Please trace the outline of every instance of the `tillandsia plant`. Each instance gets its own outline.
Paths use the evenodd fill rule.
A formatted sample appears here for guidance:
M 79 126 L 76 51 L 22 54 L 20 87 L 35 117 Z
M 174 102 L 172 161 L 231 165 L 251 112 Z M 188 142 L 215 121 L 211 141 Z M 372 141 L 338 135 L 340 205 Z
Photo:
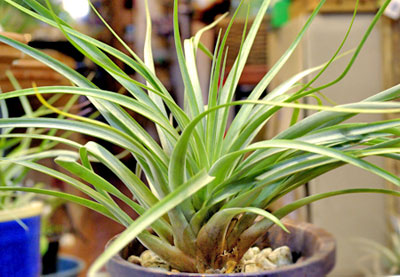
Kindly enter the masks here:
M 324 2 L 320 2 L 290 47 L 257 85 L 246 100 L 234 101 L 235 91 L 257 32 L 270 1 L 263 2 L 248 32 L 243 34 L 242 44 L 234 65 L 224 81 L 227 36 L 237 13 L 232 15 L 232 20 L 225 33 L 219 35 L 213 53 L 199 41 L 203 32 L 214 27 L 215 23 L 199 31 L 194 37 L 181 41 L 178 19 L 178 1 L 174 0 L 174 32 L 176 49 L 185 90 L 185 107 L 180 108 L 155 74 L 151 48 L 151 20 L 147 8 L 147 32 L 143 60 L 121 41 L 128 51 L 128 55 L 73 29 L 54 14 L 48 2 L 46 7 L 33 0 L 25 0 L 32 10 L 24 8 L 12 0 L 3 0 L 16 8 L 61 30 L 69 41 L 88 58 L 103 68 L 131 94 L 127 96 L 100 89 L 83 76 L 59 62 L 32 48 L 2 36 L 0 41 L 15 47 L 53 68 L 74 83 L 72 87 L 60 86 L 25 89 L 2 94 L 0 99 L 5 99 L 36 94 L 47 108 L 70 119 L 41 117 L 37 118 L 26 117 L 0 119 L 0 128 L 47 128 L 73 131 L 102 139 L 125 149 L 138 162 L 135 168 L 128 167 L 114 154 L 97 142 L 90 141 L 84 145 L 71 140 L 50 135 L 36 137 L 66 144 L 76 149 L 67 157 L 52 150 L 41 152 L 27 158 L 2 158 L 2 163 L 19 165 L 48 174 L 73 186 L 88 195 L 91 199 L 40 189 L 21 189 L 46 194 L 52 193 L 95 210 L 125 226 L 126 230 L 106 249 L 90 268 L 89 274 L 94 274 L 114 255 L 136 237 L 146 246 L 179 271 L 188 272 L 203 272 L 224 267 L 231 273 L 235 265 L 256 240 L 275 224 L 285 229 L 280 219 L 296 209 L 320 199 L 342 194 L 359 193 L 382 193 L 400 196 L 399 192 L 380 189 L 349 189 L 314 195 L 297 200 L 272 212 L 266 211 L 275 201 L 314 178 L 343 165 L 350 164 L 375 174 L 396 185 L 400 185 L 400 178 L 363 158 L 371 156 L 381 156 L 399 160 L 400 144 L 400 119 L 396 119 L 365 123 L 342 123 L 360 113 L 395 113 L 400 111 L 400 103 L 393 101 L 400 97 L 400 84 L 359 102 L 336 106 L 298 104 L 300 100 L 340 81 L 350 69 L 371 31 L 390 1 L 386 1 L 379 10 L 341 75 L 324 86 L 313 88 L 312 84 L 339 55 L 350 28 L 337 51 L 327 63 L 297 74 L 266 95 L 262 94 L 293 52 Z M 104 122 L 66 113 L 55 108 L 42 99 L 42 94 L 70 94 L 86 96 L 104 117 Z M 256 135 L 267 122 L 283 107 L 293 108 L 294 115 L 291 127 L 269 140 L 252 142 Z M 204 51 L 212 61 L 207 104 L 203 99 L 196 66 L 196 51 Z M 104 164 L 128 187 L 131 195 L 125 195 L 92 168 L 94 162 Z M 127 110 L 131 110 L 149 119 L 155 124 L 160 142 L 155 141 Z M 42 165 L 34 161 L 46 157 L 54 157 L 57 164 L 73 174 L 75 178 Z M 120 60 L 144 78 L 145 84 L 131 78 L 108 57 Z M 140 215 L 135 221 L 121 209 L 111 196 L 119 198 Z M 298 109 L 310 109 L 318 112 L 298 122 L 296 116 Z M 228 113 L 233 106 L 242 106 L 230 123 Z M 317 73 L 308 84 L 299 84 L 304 76 Z M 146 229 L 150 226 L 154 231 L 154 235 Z M 1 187 L 2 192 L 11 188 Z

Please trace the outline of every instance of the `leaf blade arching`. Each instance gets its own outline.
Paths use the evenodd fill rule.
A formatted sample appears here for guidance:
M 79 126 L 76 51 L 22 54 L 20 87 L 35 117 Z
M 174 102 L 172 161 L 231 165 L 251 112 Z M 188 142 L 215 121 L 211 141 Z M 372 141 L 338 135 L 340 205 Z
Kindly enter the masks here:
M 144 213 L 146 209 L 140 205 L 135 202 L 103 178 L 91 170 L 79 164 L 75 161 L 68 159 L 63 158 L 65 157 L 60 157 L 55 160 L 56 163 L 64 168 L 76 176 L 78 176 L 82 179 L 96 187 L 101 189 L 115 196 L 124 202 L 136 212 L 140 215 Z M 170 227 L 168 223 L 161 219 L 155 222 L 152 227 L 155 231 L 160 237 L 165 239 L 171 243 L 172 241 L 172 236 Z
M 353 157 L 341 151 L 339 151 L 326 147 L 318 146 L 298 141 L 293 141 L 289 140 L 280 142 L 279 140 L 272 140 L 267 143 L 276 147 L 285 146 L 290 148 L 292 147 L 301 150 L 305 151 L 312 152 L 325 156 L 331 157 L 355 166 L 359 167 L 375 174 L 382 177 L 392 183 L 400 186 L 400 178 L 368 162 Z M 258 177 L 262 179 L 262 176 Z
M 305 104 L 283 103 L 280 102 L 276 103 L 272 101 L 251 101 L 245 100 L 243 101 L 238 101 L 227 104 L 217 106 L 207 110 L 195 118 L 191 122 L 182 134 L 171 157 L 168 171 L 169 173 L 169 181 L 171 188 L 178 186 L 183 183 L 184 179 L 186 149 L 187 149 L 191 133 L 192 133 L 198 122 L 209 113 L 213 112 L 218 109 L 226 108 L 234 105 L 247 104 L 259 104 L 283 106 L 290 107 L 323 110 L 329 110 L 335 113 L 343 111 L 356 112 L 360 113 L 365 112 L 373 112 L 371 113 L 379 112 L 373 108 L 381 105 L 386 107 L 386 104 L 391 107 L 393 106 L 397 107 L 399 103 L 364 103 L 348 104 L 343 107 L 330 107 L 310 105 Z M 384 112 L 381 109 L 379 113 Z M 356 109 L 351 107 L 356 107 Z
M 276 138 L 282 139 L 280 138 L 289 139 L 301 136 L 304 134 L 316 129 L 337 124 L 355 115 L 345 112 L 341 113 L 337 113 L 329 111 L 321 111 L 321 112 L 313 114 L 308 117 L 304 119 L 300 122 L 287 129 L 275 137 Z M 392 87 L 379 93 L 365 99 L 354 105 L 361 104 L 368 102 L 384 102 L 396 99 L 400 96 L 400 84 Z
M 336 143 L 350 141 L 354 139 L 361 139 L 356 137 L 362 136 L 376 132 L 382 131 L 398 125 L 399 120 L 389 120 L 385 121 L 377 122 L 367 124 L 361 123 L 350 124 L 344 125 L 339 125 L 321 129 L 314 132 L 312 132 L 308 135 L 298 138 L 298 140 L 310 143 L 317 144 L 323 144 Z M 257 151 L 252 154 L 244 161 L 237 168 L 241 170 L 246 170 L 246 167 L 251 166 L 255 163 L 268 157 L 272 154 L 264 151 Z
M 354 54 L 350 60 L 350 61 L 346 67 L 340 75 L 335 79 L 327 84 L 321 86 L 316 88 L 314 88 L 307 92 L 304 92 L 303 95 L 307 95 L 308 93 L 312 93 L 323 89 L 331 86 L 337 83 L 345 77 L 350 70 L 362 49 L 370 34 L 382 15 L 389 4 L 390 4 L 391 0 L 386 0 L 380 6 L 374 17 L 372 21 L 369 25 L 356 49 L 355 48 Z M 358 5 L 358 0 L 356 3 L 356 8 Z
M 162 152 L 157 150 L 159 147 L 143 129 L 123 110 L 112 103 L 103 101 L 99 102 L 92 98 L 91 101 L 107 120 L 115 127 L 123 130 L 135 137 L 139 135 L 150 144 L 150 146 L 153 150 L 158 151 L 160 156 L 164 156 Z M 81 75 L 55 59 L 33 48 L 8 38 L 0 35 L 0 41 L 14 47 L 38 60 L 47 65 L 81 87 L 92 88 L 97 88 L 93 84 Z M 126 128 L 128 125 L 131 129 Z M 135 132 L 130 131 L 135 129 Z
M 58 27 L 71 44 L 86 57 L 90 59 L 95 63 L 105 70 L 140 102 L 144 105 L 157 112 L 159 111 L 159 117 L 161 118 L 168 119 L 164 108 L 163 103 L 159 97 L 155 95 L 157 102 L 156 104 L 151 97 L 145 93 L 142 90 L 138 84 L 138 82 L 131 78 L 122 70 L 109 58 L 105 54 L 92 44 L 85 43 L 82 39 L 71 36 L 65 31 L 63 25 L 54 13 L 51 7 L 49 0 L 46 0 L 50 15 L 52 16 Z M 159 155 L 163 155 L 163 152 L 139 124 L 137 124 L 136 120 L 123 111 L 119 111 L 119 117 L 115 119 L 118 123 L 120 121 L 127 127 L 124 130 L 134 136 L 140 135 L 150 141 L 150 145 Z M 156 128 L 160 133 L 160 137 L 166 150 L 168 151 L 170 144 L 174 144 L 167 139 L 160 128 L 157 125 Z M 147 58 L 148 57 L 147 52 L 145 52 Z M 113 107 L 116 112 L 115 105 L 114 107 Z M 107 118 L 110 120 L 111 116 Z
M 348 64 L 340 76 L 333 81 L 327 84 L 317 88 L 312 89 L 302 94 L 297 95 L 292 97 L 292 101 L 297 99 L 310 93 L 316 92 L 322 89 L 334 85 L 346 76 L 348 72 L 354 63 L 361 50 L 372 30 L 375 25 L 387 6 L 391 2 L 388 0 L 383 3 L 383 4 L 379 9 L 374 18 L 370 24 L 361 41 L 358 45 L 353 56 Z M 244 136 L 243 138 L 239 139 L 240 143 L 236 143 L 236 145 L 232 145 L 233 149 L 239 149 L 241 144 L 243 145 L 251 134 L 253 132 L 258 128 L 256 123 Z M 355 12 L 353 16 L 354 18 Z M 339 118 L 339 122 L 341 122 Z M 260 124 L 262 123 L 258 123 L 258 125 Z
M 9 162 L 13 162 L 22 166 L 45 174 L 53 177 L 67 183 L 90 197 L 94 199 L 107 208 L 113 216 L 115 218 L 119 221 L 118 222 L 125 226 L 128 226 L 132 220 L 125 212 L 111 201 L 93 189 L 81 182 L 69 176 L 58 171 L 34 162 L 28 161 L 15 161 L 9 160 Z
M 320 110 L 320 112 L 314 114 L 300 121 L 274 137 L 274 139 L 293 139 L 313 130 L 320 128 L 337 124 L 360 113 L 363 113 L 362 109 L 365 109 L 365 112 L 371 108 L 373 109 L 378 106 L 391 105 L 389 104 L 380 102 L 379 98 L 372 98 L 377 100 L 373 102 L 369 98 L 363 101 L 355 103 L 341 105 L 334 107 L 298 104 L 287 102 L 283 102 L 273 103 L 276 101 L 272 101 L 270 110 L 266 111 L 264 115 L 255 119 L 243 130 L 238 138 L 233 143 L 229 151 L 238 150 L 248 143 L 250 143 L 249 136 L 250 138 L 254 131 L 260 128 L 260 124 L 264 123 L 281 107 L 290 107 L 294 108 L 299 107 L 306 109 L 313 106 L 316 110 Z M 393 92 L 393 88 L 388 90 L 389 91 L 394 93 L 381 94 L 387 96 L 391 94 L 400 95 L 400 90 Z M 269 101 L 262 100 L 260 103 L 268 103 Z M 375 113 L 384 113 L 383 110 L 377 111 Z M 351 112 L 349 109 L 355 109 Z M 392 102 L 396 106 L 398 105 Z M 392 112 L 396 112 L 394 109 Z
M 248 99 L 254 100 L 258 99 L 271 81 L 274 77 L 280 70 L 292 54 L 299 44 L 306 31 L 309 27 L 315 17 L 318 13 L 322 6 L 325 2 L 325 0 L 321 0 L 309 17 L 299 33 L 298 34 L 295 39 L 289 47 L 263 78 L 257 85 L 256 87 L 250 95 Z M 237 132 L 241 118 L 246 118 L 251 107 L 246 107 L 240 110 L 237 116 L 232 124 L 233 128 L 228 130 L 227 137 L 229 138 Z M 227 149 L 230 147 L 226 146 L 224 147 Z M 230 143 L 229 139 L 227 143 Z
M 118 176 L 131 192 L 139 201 L 143 201 L 141 204 L 145 207 L 150 207 L 156 204 L 158 200 L 154 195 L 142 181 L 125 165 L 119 160 L 110 152 L 104 147 L 92 141 L 86 144 L 85 147 L 90 154 L 105 165 Z
M 379 193 L 392 195 L 400 197 L 400 192 L 391 190 L 379 189 L 375 189 L 366 188 L 362 189 L 352 189 L 342 190 L 325 193 L 314 195 L 309 196 L 293 202 L 277 210 L 274 215 L 281 218 L 298 208 L 316 201 L 322 199 L 338 195 L 358 193 Z M 243 232 L 240 237 L 240 241 L 237 246 L 239 254 L 243 255 L 247 250 L 260 235 L 264 234 L 266 230 L 272 226 L 271 222 L 267 220 L 262 219 Z
M 178 205 L 187 198 L 183 194 L 191 195 L 206 185 L 214 179 L 203 171 L 183 185 L 178 188 L 148 210 L 123 232 L 101 255 L 90 268 L 88 274 L 90 276 L 94 276 L 97 271 L 114 255 L 144 230 L 148 225 L 152 223 L 164 214 Z
M 279 163 L 264 170 L 260 170 L 261 172 L 265 172 L 258 184 L 256 182 L 255 186 L 248 191 L 238 196 L 227 204 L 225 204 L 225 207 L 229 207 L 249 198 L 248 195 L 252 195 L 256 194 L 256 198 L 262 201 L 260 202 L 256 199 L 253 201 L 247 202 L 253 205 L 259 206 L 264 208 L 281 196 L 292 190 L 293 186 L 298 187 L 297 183 L 300 185 L 305 183 L 308 180 L 313 179 L 321 174 L 317 171 L 324 173 L 326 168 L 330 170 L 345 164 L 344 162 L 335 160 L 335 159 L 323 157 L 313 154 L 306 154 L 295 158 L 280 162 Z M 382 149 L 354 150 L 351 153 L 358 158 L 362 158 L 370 156 L 383 155 L 386 153 L 400 152 L 400 149 L 380 148 Z M 299 176 L 303 175 L 306 177 L 303 183 L 298 180 L 297 175 Z M 260 175 L 255 172 L 255 176 Z M 261 192 L 265 189 L 265 193 Z
M 187 119 L 186 116 L 173 100 L 172 96 L 168 92 L 162 83 L 138 56 L 126 46 L 126 47 L 135 60 L 132 59 L 122 52 L 104 43 L 92 38 L 66 26 L 62 27 L 67 33 L 88 43 L 115 57 L 129 66 L 147 80 L 151 82 L 152 86 L 164 94 L 164 100 L 169 100 L 165 102 L 176 117 L 176 119 L 183 128 Z M 37 14 L 9 0 L 5 0 L 10 4 L 27 14 L 52 26 L 58 28 L 58 24 L 52 20 L 51 12 L 35 0 L 25 0 L 32 8 L 38 12 Z M 106 25 L 107 28 L 111 29 L 107 23 Z M 101 16 L 99 16 L 102 21 L 105 22 Z M 116 34 L 116 38 L 119 39 L 119 38 Z
M 83 206 L 100 213 L 109 218 L 119 223 L 119 221 L 102 205 L 96 202 L 80 197 L 67 193 L 59 192 L 52 190 L 48 190 L 36 188 L 20 187 L 0 187 L 0 191 L 14 191 L 31 192 L 39 194 L 48 195 L 61 198 L 66 200 Z
M 41 118 L 26 118 L 22 119 L 14 118 L 9 119 L 0 119 L 0 127 L 8 127 L 10 126 L 21 127 L 54 128 L 73 131 L 89 135 L 93 135 L 95 137 L 102 138 L 106 138 L 109 141 L 115 144 L 130 150 L 134 153 L 141 153 L 137 151 L 142 148 L 137 142 L 127 138 L 126 135 L 122 135 L 121 133 L 110 130 L 103 129 L 98 126 L 92 125 L 84 122 L 65 120 L 61 119 Z
M 277 210 L 274 214 L 279 218 L 281 218 L 297 208 L 325 198 L 346 194 L 361 193 L 379 193 L 392 195 L 400 197 L 400 192 L 392 190 L 383 189 L 362 188 L 358 189 L 351 189 L 341 190 L 324 193 L 313 195 L 297 200 L 292 203 L 285 206 Z
M 13 98 L 19 95 L 34 95 L 36 90 L 41 94 L 51 93 L 64 94 L 83 95 L 94 98 L 111 102 L 127 108 L 135 112 L 140 114 L 154 122 L 168 132 L 172 136 L 177 137 L 176 130 L 170 126 L 169 122 L 162 117 L 158 117 L 159 113 L 156 111 L 150 109 L 141 103 L 134 99 L 130 97 L 105 90 L 101 90 L 96 88 L 89 88 L 58 86 L 52 86 L 50 87 L 41 87 L 34 89 L 26 89 L 9 92 L 5 94 L 0 94 L 0 100 Z

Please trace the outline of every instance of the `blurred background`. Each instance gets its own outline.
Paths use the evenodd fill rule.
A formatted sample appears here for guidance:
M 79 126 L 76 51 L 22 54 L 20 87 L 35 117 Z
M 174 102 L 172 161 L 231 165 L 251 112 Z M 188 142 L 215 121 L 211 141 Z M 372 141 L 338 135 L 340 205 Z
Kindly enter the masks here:
M 388 264 L 372 244 L 356 242 L 361 238 L 396 251 L 393 237 L 399 238 L 400 201 L 390 197 L 379 195 L 352 195 L 322 201 L 290 215 L 293 219 L 312 222 L 334 234 L 338 241 L 337 264 L 330 276 L 376 276 L 379 269 L 386 270 Z M 328 103 L 345 103 L 360 100 L 384 89 L 400 83 L 400 0 L 393 0 L 391 4 L 369 38 L 354 66 L 342 82 L 324 91 Z M 255 85 L 273 65 L 290 44 L 317 4 L 318 0 L 273 0 L 257 37 L 236 93 L 236 99 L 245 98 Z M 49 238 L 58 242 L 60 252 L 80 258 L 87 266 L 102 252 L 106 242 L 112 237 L 122 231 L 123 227 L 95 213 L 83 208 L 51 200 L 48 214 Z M 0 0 L 0 31 L 7 36 L 15 38 L 47 53 L 92 79 L 95 84 L 104 89 L 125 93 L 118 84 L 100 68 L 88 60 L 67 41 L 61 32 L 35 20 Z M 356 0 L 327 0 L 296 51 L 265 93 L 296 73 L 329 60 L 336 50 L 349 27 Z M 179 104 L 183 105 L 183 87 L 175 54 L 172 24 L 172 0 L 149 0 L 153 26 L 153 50 L 157 74 Z M 0 87 L 2 92 L 13 90 L 15 86 L 10 81 L 10 75 L 14 76 L 22 88 L 31 87 L 34 81 L 38 86 L 53 85 L 68 85 L 69 81 L 39 62 L 6 45 L 0 44 Z M 139 56 L 143 56 L 145 29 L 144 0 L 90 0 L 115 31 Z M 93 12 L 85 0 L 51 0 L 55 11 L 65 20 L 80 31 L 129 54 Z M 390 186 L 381 179 L 352 167 L 347 166 L 316 179 L 283 200 L 289 202 L 302 195 L 317 193 L 349 187 L 364 187 L 383 188 Z M 233 12 L 239 4 L 239 0 L 180 0 L 179 5 L 182 37 L 187 38 L 225 12 Z M 357 17 L 343 51 L 355 49 L 381 3 L 377 0 L 360 0 Z M 228 70 L 232 65 L 239 47 L 246 16 L 246 9 L 242 9 L 228 39 L 229 51 L 227 62 Z M 270 137 L 289 126 L 292 111 L 283 109 L 279 115 L 263 129 L 258 139 Z M 316 83 L 321 85 L 336 79 L 343 71 L 349 60 L 349 55 L 334 63 L 330 68 Z M 204 96 L 207 91 L 211 61 L 199 54 L 199 73 Z M 219 30 L 224 30 L 229 22 L 229 15 L 213 30 L 204 34 L 202 41 L 209 49 L 213 49 Z M 36 182 L 42 182 L 63 191 L 72 192 L 72 189 L 53 179 L 32 173 L 28 177 Z M 262 0 L 245 0 L 245 5 L 250 5 L 250 20 L 255 15 Z M 374 162 L 400 175 L 400 165 L 378 160 Z M 80 100 L 80 105 L 75 109 L 83 114 L 92 111 L 85 98 Z M 364 115 L 353 120 L 363 121 L 384 119 L 378 115 Z M 17 115 L 23 111 L 16 102 L 10 113 Z M 74 139 L 84 142 L 92 138 L 77 134 Z M 151 130 L 152 126 L 138 116 L 138 121 Z M 119 64 L 127 73 L 136 78 L 135 72 Z M 124 188 L 110 172 L 110 177 L 119 188 Z M 60 98 L 58 104 L 66 103 L 68 99 Z M 133 162 L 126 158 L 125 163 L 134 166 Z M 56 169 L 56 165 L 50 160 L 46 162 Z M 85 267 L 79 276 L 85 276 Z M 315 103 L 313 98 L 304 101 Z M 396 265 L 400 267 L 400 256 Z M 310 115 L 305 112 L 302 117 Z

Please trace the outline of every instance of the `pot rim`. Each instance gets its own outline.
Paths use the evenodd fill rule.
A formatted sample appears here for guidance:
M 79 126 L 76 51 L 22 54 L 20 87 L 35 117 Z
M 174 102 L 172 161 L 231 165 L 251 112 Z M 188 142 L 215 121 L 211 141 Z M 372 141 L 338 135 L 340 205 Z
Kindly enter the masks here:
M 306 267 L 311 267 L 315 264 L 317 264 L 326 259 L 335 252 L 336 247 L 336 243 L 333 235 L 323 229 L 316 226 L 310 223 L 296 221 L 288 219 L 283 219 L 284 226 L 297 228 L 301 227 L 312 233 L 317 234 L 317 238 L 319 247 L 313 254 L 313 255 L 291 265 L 285 266 L 272 270 L 256 272 L 257 273 L 239 273 L 223 274 L 224 277 L 253 276 L 256 274 L 261 275 L 264 273 L 272 274 L 276 274 L 290 271 L 294 271 L 299 268 Z M 164 274 L 174 276 L 198 277 L 199 275 L 206 277 L 210 277 L 221 276 L 221 274 L 187 273 L 183 272 L 177 273 L 168 271 L 164 271 L 159 269 L 142 267 L 142 266 L 131 263 L 124 259 L 118 254 L 113 257 L 110 261 L 121 265 L 122 266 L 157 274 Z M 116 235 L 106 244 L 106 249 L 109 245 L 118 235 Z
M 54 273 L 46 274 L 42 275 L 42 277 L 49 277 L 68 276 L 76 276 L 71 274 L 78 274 L 83 271 L 86 265 L 84 261 L 78 257 L 70 255 L 63 255 L 59 255 L 59 256 L 57 260 L 57 263 L 61 261 L 62 260 L 66 261 L 70 261 L 76 263 L 76 267 L 75 268 L 71 268 L 63 271 L 58 271 Z
M 3 222 L 15 220 L 20 220 L 22 219 L 40 215 L 42 213 L 43 207 L 43 203 L 39 201 L 33 201 L 24 206 L 11 209 L 8 209 L 0 211 L 0 223 Z

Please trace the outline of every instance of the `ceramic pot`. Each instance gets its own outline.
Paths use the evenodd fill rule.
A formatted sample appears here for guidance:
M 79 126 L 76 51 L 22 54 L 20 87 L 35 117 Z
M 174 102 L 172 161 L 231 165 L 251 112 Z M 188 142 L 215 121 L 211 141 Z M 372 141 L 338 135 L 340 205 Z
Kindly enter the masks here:
M 0 247 L 1 251 L 0 260 L 0 276 L 17 277 L 17 276 L 32 277 L 40 276 L 41 270 L 40 241 L 40 216 L 42 209 L 42 204 L 39 202 L 35 202 L 23 207 L 11 210 L 0 211 Z
M 75 257 L 63 255 L 62 255 L 58 257 L 57 262 L 57 268 L 56 272 L 49 274 L 43 274 L 42 277 L 77 277 L 84 267 L 84 262 L 81 260 Z
M 48 240 L 48 245 L 47 250 L 42 256 L 42 275 L 50 274 L 53 273 L 57 272 L 57 268 L 59 252 L 59 243 L 60 237 L 59 235 L 55 235 L 47 238 Z
M 151 277 L 173 276 L 202 277 L 208 276 L 219 277 L 238 277 L 242 276 L 249 277 L 263 276 L 267 277 L 300 277 L 304 276 L 311 277 L 323 277 L 333 269 L 335 261 L 335 241 L 332 235 L 320 228 L 308 223 L 296 223 L 292 221 L 285 220 L 284 224 L 290 230 L 290 235 L 277 226 L 273 226 L 263 237 L 257 244 L 260 248 L 269 247 L 276 248 L 280 246 L 286 245 L 290 247 L 293 255 L 297 261 L 292 265 L 287 266 L 274 270 L 264 272 L 233 274 L 206 274 L 184 273 L 174 273 L 143 267 L 127 262 L 126 259 L 131 253 L 137 255 L 145 249 L 138 241 L 134 241 L 119 254 L 115 256 L 108 262 L 107 267 L 108 272 L 114 277 L 126 277 L 130 276 Z

